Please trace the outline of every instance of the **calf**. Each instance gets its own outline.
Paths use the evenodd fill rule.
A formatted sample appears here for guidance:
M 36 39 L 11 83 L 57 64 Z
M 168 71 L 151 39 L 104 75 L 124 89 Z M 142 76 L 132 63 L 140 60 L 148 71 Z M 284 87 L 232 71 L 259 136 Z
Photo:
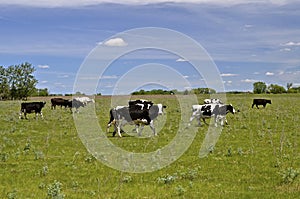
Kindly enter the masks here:
M 233 114 L 236 112 L 234 108 L 231 104 L 227 105 L 219 104 L 205 104 L 203 105 L 194 105 L 192 106 L 193 110 L 192 116 L 191 116 L 189 125 L 191 125 L 191 122 L 196 118 L 197 118 L 199 126 L 201 126 L 201 122 L 200 119 L 202 119 L 205 124 L 207 124 L 205 120 L 205 119 L 209 118 L 214 117 L 215 121 L 215 125 L 216 127 L 219 120 L 220 122 L 221 123 L 219 124 L 224 125 L 224 120 L 227 125 L 226 114 L 230 112 Z
M 37 120 L 37 115 L 40 114 L 43 119 L 42 108 L 45 106 L 46 102 L 25 102 L 27 103 L 23 102 L 25 103 L 21 103 L 21 107 L 19 115 L 20 120 L 22 117 L 22 112 L 24 115 L 25 119 L 27 119 L 27 112 L 28 114 L 30 113 L 34 113 L 36 114 L 36 118 Z
M 259 109 L 258 105 L 262 105 L 265 109 L 267 103 L 271 104 L 271 100 L 265 99 L 253 99 L 252 109 L 253 108 L 255 104 L 258 110 Z

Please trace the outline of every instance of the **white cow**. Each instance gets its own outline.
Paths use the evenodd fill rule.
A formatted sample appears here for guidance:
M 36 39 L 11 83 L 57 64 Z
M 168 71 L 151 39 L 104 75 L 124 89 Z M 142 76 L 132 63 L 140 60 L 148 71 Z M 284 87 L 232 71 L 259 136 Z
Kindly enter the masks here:
M 90 99 L 90 98 L 85 96 L 83 97 L 77 97 L 74 99 L 81 102 L 85 105 L 87 105 L 89 103 L 95 103 L 94 99 Z

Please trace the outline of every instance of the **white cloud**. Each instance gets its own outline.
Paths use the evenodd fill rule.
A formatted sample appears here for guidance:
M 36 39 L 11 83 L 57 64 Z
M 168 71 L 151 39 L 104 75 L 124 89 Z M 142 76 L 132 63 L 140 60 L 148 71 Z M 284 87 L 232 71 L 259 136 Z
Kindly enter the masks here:
M 39 82 L 42 84 L 45 84 L 49 82 L 45 80 L 43 81 Z
M 66 74 L 63 75 L 59 75 L 58 78 L 68 78 L 70 76 Z
M 117 79 L 119 77 L 115 75 L 110 75 L 112 76 L 102 76 L 101 79 Z
M 178 62 L 186 62 L 188 61 L 182 58 L 179 58 L 175 61 Z
M 243 79 L 245 80 L 241 80 L 241 82 L 248 83 L 254 83 L 259 81 L 260 80 L 250 79 Z
M 38 68 L 45 69 L 47 69 L 51 67 L 48 65 L 38 65 Z
M 212 4 L 225 5 L 232 5 L 252 3 L 268 3 L 282 5 L 293 2 L 295 2 L 298 0 L 121 0 L 117 1 L 118 4 L 141 5 L 161 3 L 194 3 L 199 4 L 203 3 L 208 4 L 208 3 Z M 116 1 L 114 0 L 71 0 L 73 1 L 67 0 L 59 0 L 55 1 L 51 0 L 36 0 L 32 1 L 24 0 L 0 0 L 0 5 L 15 5 L 39 7 L 73 7 L 88 6 L 95 5 L 103 3 L 116 3 Z
M 221 77 L 229 77 L 238 76 L 238 74 L 227 73 L 223 73 L 222 75 L 221 73 Z
M 280 49 L 280 51 L 284 52 L 288 52 L 291 51 L 291 48 L 282 48 L 284 49 Z
M 300 46 L 300 42 L 295 42 L 289 41 L 291 42 L 288 42 L 284 44 L 281 45 L 283 46 Z
M 275 74 L 272 72 L 266 72 L 265 75 L 268 76 L 273 76 Z
M 104 45 L 112 47 L 112 46 L 117 47 L 127 46 L 128 44 L 121 38 L 114 38 L 109 40 L 105 42 L 104 41 Z
M 244 24 L 244 28 L 252 28 L 254 26 L 250 24 L 246 24 L 245 26 Z

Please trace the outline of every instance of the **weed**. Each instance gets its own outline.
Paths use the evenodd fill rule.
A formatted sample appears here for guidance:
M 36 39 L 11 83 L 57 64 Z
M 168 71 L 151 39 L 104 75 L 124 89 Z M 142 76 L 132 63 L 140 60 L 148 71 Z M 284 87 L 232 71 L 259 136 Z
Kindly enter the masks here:
M 232 149 L 230 148 L 228 148 L 226 156 L 231 157 L 232 155 Z
M 181 172 L 180 174 L 180 178 L 183 179 L 193 180 L 197 178 L 198 176 L 198 168 L 194 168 L 196 169 L 188 169 L 188 171 L 186 172 Z
M 187 190 L 180 185 L 179 185 L 175 188 L 178 196 L 182 196 L 186 191 Z
M 157 181 L 160 183 L 166 184 L 170 184 L 174 182 L 176 182 L 174 181 L 178 178 L 176 174 L 175 175 L 171 175 L 167 174 L 165 176 L 157 178 Z
M 132 177 L 129 175 L 127 175 L 122 178 L 122 182 L 127 183 L 132 182 Z
M 9 156 L 10 155 L 6 152 L 1 152 L 0 155 L 0 159 L 2 162 L 6 162 L 8 160 Z
M 238 153 L 239 155 L 243 155 L 243 151 L 242 148 L 238 148 Z
M 18 191 L 14 190 L 8 193 L 7 194 L 7 198 L 10 199 L 16 199 L 17 197 L 17 192 Z
M 42 151 L 34 151 L 35 156 L 35 160 L 44 159 L 44 155 Z
M 62 199 L 66 196 L 62 193 L 61 192 L 61 188 L 62 184 L 58 181 L 55 180 L 52 184 L 48 185 L 47 194 L 48 198 L 53 199 Z
M 84 161 L 85 159 L 85 162 L 90 163 L 94 162 L 96 159 L 93 155 L 89 154 L 85 157 Z
M 300 173 L 299 169 L 294 169 L 291 167 L 288 168 L 280 172 L 280 174 L 282 177 L 282 182 L 286 184 L 290 184 L 294 182 L 294 181 Z
M 23 150 L 24 150 L 25 154 L 26 153 L 30 150 L 31 146 L 31 144 L 30 140 L 27 140 L 27 141 Z

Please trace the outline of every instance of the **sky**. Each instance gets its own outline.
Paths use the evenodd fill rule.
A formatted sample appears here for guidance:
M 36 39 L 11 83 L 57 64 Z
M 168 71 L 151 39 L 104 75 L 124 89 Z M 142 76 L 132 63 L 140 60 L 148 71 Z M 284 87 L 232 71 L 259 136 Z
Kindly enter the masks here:
M 97 48 L 106 47 L 105 55 L 98 54 L 98 63 L 94 63 L 94 74 L 97 79 L 94 92 L 105 94 L 113 94 L 118 86 L 128 84 L 129 88 L 128 92 L 144 88 L 148 89 L 159 88 L 179 90 L 210 86 L 211 77 L 196 70 L 188 57 L 197 53 L 185 46 L 183 41 L 173 38 L 168 41 L 171 48 L 186 49 L 189 54 L 185 57 L 165 49 L 142 49 L 127 53 L 111 61 L 109 66 L 102 65 L 107 53 L 127 48 L 132 46 L 132 39 L 126 37 L 126 31 L 151 27 L 161 28 L 179 33 L 191 39 L 202 48 L 201 52 L 216 68 L 226 91 L 253 91 L 253 82 L 262 81 L 268 84 L 276 84 L 286 87 L 286 83 L 291 83 L 295 86 L 300 86 L 300 2 L 291 0 L 200 0 L 145 0 L 125 0 L 116 2 L 111 0 L 78 0 L 70 1 L 64 0 L 50 1 L 46 0 L 34 1 L 18 0 L 4 1 L 0 0 L 0 65 L 6 67 L 27 62 L 31 63 L 36 69 L 34 74 L 38 81 L 37 88 L 48 88 L 51 94 L 57 93 L 64 94 L 74 92 L 74 87 L 82 67 L 85 67 L 92 54 L 96 52 Z M 142 42 L 150 43 L 151 39 L 145 36 Z M 202 69 L 211 67 L 213 65 L 204 65 Z M 160 70 L 156 65 L 160 65 L 164 69 Z M 148 69 L 143 67 L 153 67 L 153 71 Z M 178 81 L 178 73 L 183 80 Z M 140 82 L 140 87 L 135 83 Z M 100 73 L 104 67 L 104 72 Z

